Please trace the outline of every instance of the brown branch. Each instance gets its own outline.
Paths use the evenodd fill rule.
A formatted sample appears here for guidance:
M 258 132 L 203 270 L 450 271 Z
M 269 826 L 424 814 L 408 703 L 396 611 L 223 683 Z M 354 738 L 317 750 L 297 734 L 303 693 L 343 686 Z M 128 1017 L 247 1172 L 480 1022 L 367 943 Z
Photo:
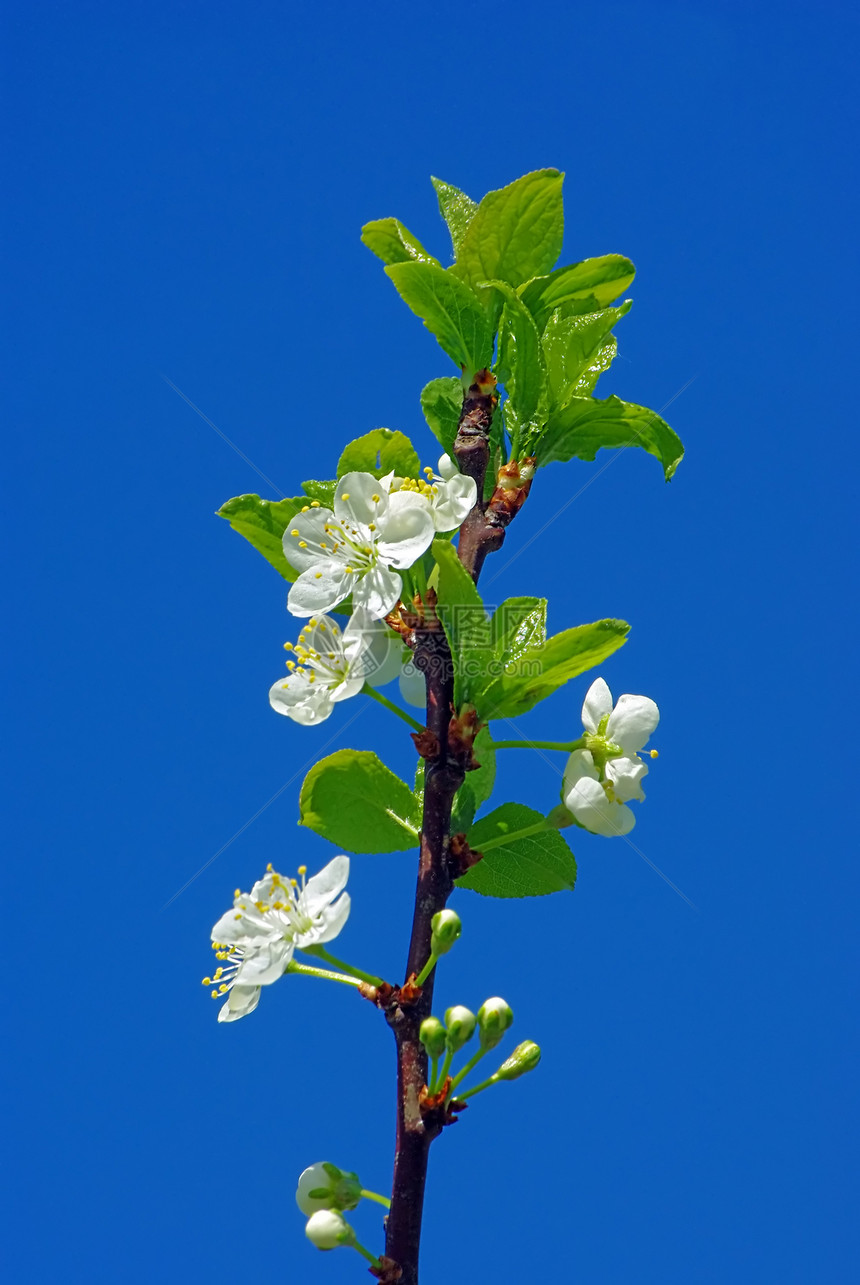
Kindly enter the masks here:
M 425 761 L 425 791 L 414 916 L 406 970 L 407 980 L 420 973 L 430 954 L 431 920 L 446 905 L 456 875 L 463 872 L 463 847 L 450 851 L 450 825 L 454 797 L 472 763 L 471 748 L 476 726 L 462 724 L 454 715 L 454 669 L 447 639 L 434 610 L 435 596 L 430 592 L 425 610 L 414 625 L 414 663 L 424 673 L 427 693 L 426 731 L 414 739 Z M 394 992 L 383 1009 L 395 1036 L 397 1052 L 397 1117 L 394 1171 L 390 1210 L 386 1223 L 385 1258 L 400 1270 L 399 1285 L 417 1285 L 421 1222 L 430 1144 L 450 1119 L 438 1111 L 427 1111 L 427 1057 L 418 1037 L 421 1023 L 431 1012 L 435 972 L 431 973 L 417 997 L 413 988 Z M 527 497 L 534 462 L 512 463 L 499 471 L 496 489 L 486 505 L 482 497 L 489 458 L 489 432 L 498 402 L 494 376 L 482 370 L 465 395 L 454 451 L 462 473 L 475 478 L 477 502 L 461 527 L 458 545 L 459 558 L 476 582 L 487 553 L 502 546 L 506 528 Z M 481 855 L 469 851 L 470 865 Z

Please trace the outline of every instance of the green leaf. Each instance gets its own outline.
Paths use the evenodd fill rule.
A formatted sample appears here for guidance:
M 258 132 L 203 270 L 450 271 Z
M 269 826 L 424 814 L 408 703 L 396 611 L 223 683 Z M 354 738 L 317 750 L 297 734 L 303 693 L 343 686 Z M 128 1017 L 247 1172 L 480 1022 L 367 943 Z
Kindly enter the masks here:
M 421 407 L 428 425 L 445 452 L 453 458 L 453 449 L 458 430 L 463 404 L 463 387 L 461 379 L 457 377 L 444 377 L 432 380 L 423 389 L 421 395 Z
M 576 861 L 565 839 L 557 830 L 552 829 L 534 835 L 516 838 L 493 847 L 456 882 L 457 886 L 475 891 L 483 895 L 501 898 L 513 898 L 544 895 L 559 891 L 573 890 L 576 879 Z M 482 845 L 538 824 L 544 819 L 541 813 L 522 804 L 506 803 L 475 824 L 467 834 L 467 841 L 474 850 L 481 851 Z
M 492 359 L 493 332 L 484 311 L 474 293 L 461 281 L 438 265 L 424 262 L 396 263 L 385 269 L 403 299 L 435 336 L 443 349 L 471 380 L 474 373 L 486 367 Z
M 607 619 L 569 629 L 551 637 L 544 644 L 528 645 L 482 690 L 473 694 L 472 699 L 482 719 L 515 718 L 529 710 L 568 681 L 594 666 L 601 664 L 625 642 L 630 625 L 620 620 Z
M 473 750 L 474 756 L 480 766 L 467 773 L 463 784 L 457 792 L 452 813 L 451 833 L 465 832 L 472 823 L 477 809 L 490 798 L 494 786 L 496 770 L 496 757 L 489 728 L 485 726 L 481 728 L 475 740 Z
M 523 434 L 539 430 L 546 423 L 547 403 L 547 382 L 540 336 L 531 315 L 522 303 L 513 288 L 503 282 L 493 281 L 485 283 L 498 291 L 504 299 L 499 330 L 498 358 L 494 371 L 505 387 L 508 398 L 504 405 L 505 421 L 509 434 L 513 437 L 514 431 Z
M 305 496 L 277 501 L 269 501 L 255 494 L 246 494 L 228 500 L 218 511 L 218 515 L 226 519 L 232 528 L 245 538 L 286 580 L 292 582 L 300 573 L 288 563 L 284 557 L 282 539 L 285 530 L 295 515 L 308 505 L 308 500 Z
M 436 192 L 440 211 L 448 227 L 455 256 L 471 221 L 478 209 L 478 205 L 462 191 L 454 186 L 434 177 L 430 178 Z
M 495 658 L 504 667 L 516 661 L 529 650 L 542 647 L 546 640 L 546 619 L 547 599 L 531 597 L 513 597 L 505 600 L 497 609 L 491 621 L 492 646 Z
M 471 577 L 460 561 L 455 548 L 447 541 L 437 538 L 430 549 L 438 565 L 438 601 L 436 609 L 448 639 L 455 670 L 455 703 L 458 708 L 465 702 L 471 701 L 473 688 L 485 685 L 491 656 L 489 623 L 481 597 Z
M 437 260 L 425 250 L 421 244 L 397 218 L 390 217 L 369 222 L 362 228 L 361 237 L 362 242 L 387 265 L 413 261 L 418 261 L 437 264 Z
M 557 169 L 544 169 L 526 175 L 501 190 L 488 193 L 480 203 L 462 239 L 452 272 L 473 286 L 491 279 L 498 279 L 514 286 L 549 270 L 556 261 L 561 250 L 564 228 L 562 193 L 563 176 Z
M 331 509 L 333 506 L 334 496 L 338 480 L 328 480 L 324 481 L 314 480 L 309 480 L 302 483 L 303 490 L 310 500 L 316 500 L 324 507 Z
M 575 312 L 585 312 L 601 309 L 610 304 L 629 287 L 635 277 L 635 268 L 631 261 L 620 255 L 613 254 L 585 260 L 575 264 L 561 267 L 548 275 L 527 282 L 519 291 L 522 300 L 533 316 L 538 327 L 542 331 L 553 312 L 560 307 Z
M 660 461 L 667 481 L 672 477 L 684 454 L 682 443 L 674 432 L 656 412 L 612 396 L 603 400 L 591 398 L 574 398 L 561 410 L 552 414 L 536 449 L 538 465 L 577 458 L 588 461 L 594 460 L 597 451 L 602 448 L 641 447 Z
M 393 470 L 398 476 L 417 477 L 420 472 L 420 460 L 409 438 L 401 432 L 384 428 L 377 428 L 349 443 L 343 451 L 337 466 L 337 479 L 354 470 L 367 472 L 378 478 Z
M 618 307 L 575 316 L 564 316 L 562 310 L 556 310 L 549 319 L 542 340 L 542 344 L 553 408 L 563 407 L 574 396 L 589 396 L 601 373 L 608 369 L 615 354 L 616 346 L 611 334 L 613 328 L 632 306 L 632 301 L 628 300 Z
M 373 752 L 342 749 L 322 760 L 311 769 L 302 785 L 299 802 L 300 823 L 343 849 L 357 853 L 379 853 L 399 851 L 413 847 L 417 842 L 421 822 L 420 807 L 412 790 L 383 764 Z

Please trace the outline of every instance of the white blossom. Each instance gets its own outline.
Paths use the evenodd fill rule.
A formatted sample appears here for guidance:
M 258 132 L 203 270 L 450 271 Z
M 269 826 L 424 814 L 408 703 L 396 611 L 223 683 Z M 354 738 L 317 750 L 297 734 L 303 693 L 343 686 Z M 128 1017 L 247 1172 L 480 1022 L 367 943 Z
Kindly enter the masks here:
M 581 825 L 594 833 L 608 837 L 628 834 L 635 824 L 635 815 L 627 803 L 646 798 L 641 783 L 649 767 L 638 755 L 658 725 L 660 713 L 655 702 L 646 696 L 623 694 L 613 708 L 611 690 L 601 677 L 588 689 L 582 709 L 585 747 L 572 752 L 565 769 L 562 796 L 565 805 Z M 656 757 L 656 751 L 650 751 L 650 757 Z
M 354 1242 L 355 1234 L 352 1228 L 338 1212 L 330 1209 L 321 1209 L 311 1215 L 306 1225 L 306 1235 L 313 1245 L 321 1250 L 332 1250 L 341 1246 L 350 1246 Z
M 393 609 L 402 593 L 402 579 L 398 571 L 411 567 L 425 552 L 434 538 L 435 526 L 428 505 L 417 493 L 406 490 L 390 493 L 393 474 L 379 480 L 365 472 L 351 472 L 340 479 L 334 497 L 334 511 L 311 504 L 295 517 L 283 536 L 284 556 L 301 573 L 289 591 L 287 606 L 292 615 L 305 616 L 328 611 L 352 593 L 354 607 L 364 607 L 373 618 L 381 619 Z
M 217 1019 L 222 1022 L 234 1021 L 256 1009 L 261 988 L 282 976 L 295 950 L 330 941 L 338 935 L 350 914 L 350 897 L 344 890 L 349 875 L 349 858 L 339 854 L 317 874 L 306 880 L 306 867 L 299 867 L 299 880 L 285 879 L 269 865 L 263 878 L 256 882 L 249 893 L 235 892 L 233 908 L 222 916 L 212 928 L 213 950 L 221 963 L 212 976 L 203 979 L 204 984 L 212 987 L 212 998 L 226 997 Z
M 343 631 L 334 619 L 328 616 L 312 617 L 303 627 L 296 644 L 287 643 L 284 648 L 296 658 L 287 660 L 288 674 L 273 684 L 269 691 L 269 700 L 273 709 L 303 725 L 317 724 L 328 718 L 335 704 L 359 693 L 366 682 L 373 686 L 384 685 L 399 671 L 399 655 L 394 646 L 394 637 L 381 621 L 375 619 L 363 608 L 357 608 Z
M 395 477 L 392 482 L 392 491 L 407 492 L 420 496 L 427 503 L 437 531 L 447 532 L 458 529 L 474 506 L 478 494 L 475 480 L 460 473 L 458 466 L 450 456 L 443 454 L 438 461 L 438 474 L 434 474 L 430 467 L 423 469 L 426 480 Z

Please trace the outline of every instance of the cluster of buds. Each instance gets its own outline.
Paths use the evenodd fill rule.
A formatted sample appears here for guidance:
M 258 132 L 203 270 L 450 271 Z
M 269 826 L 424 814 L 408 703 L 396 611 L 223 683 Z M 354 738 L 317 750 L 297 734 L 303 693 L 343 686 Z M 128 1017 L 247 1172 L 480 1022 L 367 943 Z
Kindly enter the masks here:
M 483 1057 L 498 1045 L 513 1022 L 513 1013 L 506 1001 L 499 997 L 491 997 L 483 1003 L 476 1014 L 464 1006 L 456 1004 L 447 1010 L 443 1021 L 433 1015 L 422 1021 L 419 1037 L 428 1055 L 431 1066 L 428 1082 L 428 1093 L 431 1097 L 441 1095 L 446 1103 L 455 1098 L 460 1102 L 499 1081 L 516 1079 L 536 1067 L 541 1057 L 539 1046 L 532 1041 L 522 1042 L 491 1077 L 461 1092 L 456 1090 Z M 457 1074 L 451 1077 L 450 1072 L 453 1059 L 472 1039 L 477 1031 L 478 1049 Z
M 383 1196 L 364 1189 L 355 1172 L 343 1171 L 330 1162 L 317 1162 L 303 1171 L 297 1183 L 296 1201 L 299 1208 L 308 1218 L 305 1230 L 307 1237 L 316 1248 L 326 1251 L 341 1247 L 353 1248 L 374 1265 L 379 1260 L 359 1242 L 354 1229 L 346 1220 L 344 1212 L 354 1210 L 364 1198 L 388 1207 L 390 1202 Z

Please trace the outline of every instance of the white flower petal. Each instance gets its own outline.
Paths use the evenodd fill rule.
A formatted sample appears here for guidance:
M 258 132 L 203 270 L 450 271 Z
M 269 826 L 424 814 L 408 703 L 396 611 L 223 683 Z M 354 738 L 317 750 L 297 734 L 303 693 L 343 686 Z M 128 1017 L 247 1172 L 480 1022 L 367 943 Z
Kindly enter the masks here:
M 349 916 L 351 907 L 351 901 L 348 893 L 344 892 L 334 903 L 322 912 L 322 924 L 314 926 L 312 930 L 297 935 L 296 944 L 300 949 L 312 944 L 323 944 L 336 938 L 344 926 Z
M 326 720 L 332 712 L 333 702 L 355 693 L 351 691 L 339 694 L 345 685 L 341 683 L 334 690 L 321 681 L 310 682 L 306 673 L 294 673 L 276 682 L 269 690 L 269 703 L 274 710 L 305 726 L 314 725 Z M 355 690 L 359 690 L 363 684 L 360 680 Z
M 301 1212 L 308 1217 L 320 1209 L 327 1209 L 331 1207 L 331 1196 L 325 1199 L 312 1197 L 308 1194 L 313 1190 L 331 1188 L 331 1179 L 326 1172 L 323 1162 L 318 1162 L 303 1171 L 299 1178 L 296 1193 L 296 1202 Z
M 343 855 L 337 855 L 324 868 L 308 880 L 300 897 L 302 909 L 309 917 L 314 918 L 323 912 L 345 887 L 348 880 L 350 865 L 349 857 Z
M 460 470 L 455 460 L 445 452 L 439 458 L 437 466 L 438 473 L 442 480 L 447 482 L 454 478 L 460 476 Z
M 655 702 L 647 697 L 639 695 L 623 694 L 619 699 L 608 721 L 606 732 L 608 739 L 621 746 L 626 756 L 633 755 L 643 748 L 659 723 L 659 710 Z
M 426 708 L 426 684 L 424 676 L 410 659 L 402 668 L 399 681 L 399 688 L 401 696 L 405 702 L 415 707 Z
M 644 801 L 645 795 L 641 785 L 642 780 L 649 770 L 647 764 L 639 758 L 619 757 L 608 762 L 606 766 L 606 776 L 612 783 L 616 799 L 622 804 L 634 800 Z
M 353 590 L 353 600 L 356 606 L 364 607 L 372 616 L 380 619 L 393 609 L 400 597 L 402 590 L 402 580 L 399 574 L 383 566 L 378 565 L 359 579 Z
M 294 942 L 281 939 L 267 942 L 248 952 L 238 968 L 236 975 L 236 985 L 243 987 L 254 987 L 271 984 L 281 977 L 294 952 Z
M 291 614 L 298 616 L 310 616 L 317 612 L 330 610 L 348 596 L 358 578 L 356 572 L 347 572 L 344 566 L 333 560 L 317 561 L 316 570 L 304 570 L 291 587 L 286 605 Z
M 373 687 L 380 687 L 393 680 L 399 671 L 402 644 L 399 636 L 388 628 L 381 619 L 375 618 L 363 607 L 358 607 L 354 612 L 343 635 L 343 648 L 351 673 L 361 677 Z
M 366 529 L 371 523 L 378 524 L 384 518 L 389 505 L 388 489 L 383 481 L 366 472 L 351 472 L 341 478 L 336 489 L 334 503 L 334 511 L 337 518 L 351 525 Z M 362 531 L 362 535 L 365 539 L 369 533 Z
M 244 894 L 242 900 L 248 909 L 243 910 L 237 905 L 220 917 L 212 929 L 210 940 L 228 945 L 239 945 L 254 948 L 261 943 L 279 935 L 278 929 L 257 912 L 251 903 L 250 894 Z
M 566 806 L 581 825 L 593 833 L 606 837 L 623 836 L 635 826 L 635 817 L 631 809 L 623 804 L 609 800 L 602 786 L 597 781 L 584 777 L 575 783 L 565 795 L 564 800 Z
M 576 750 L 571 753 L 565 767 L 562 788 L 563 797 L 580 779 L 586 778 L 598 781 L 598 774 L 594 766 L 592 754 L 586 750 Z
M 612 711 L 612 696 L 609 688 L 604 679 L 600 677 L 594 681 L 586 694 L 582 709 L 582 720 L 584 728 L 591 733 L 597 733 L 600 720 Z
M 459 475 L 449 481 L 437 483 L 437 494 L 432 507 L 434 521 L 437 531 L 449 531 L 459 527 L 474 506 L 477 495 L 477 487 L 473 478 Z
M 429 502 L 416 492 L 400 491 L 392 495 L 388 512 L 379 526 L 378 552 L 381 559 L 391 566 L 402 569 L 412 566 L 431 545 L 436 530 Z
M 218 1022 L 229 1022 L 234 1021 L 254 1011 L 258 1004 L 261 991 L 260 987 L 233 986 L 229 992 L 226 1003 L 220 1009 L 218 1015 Z
M 293 567 L 301 571 L 316 565 L 321 554 L 326 552 L 320 547 L 325 542 L 330 549 L 335 540 L 325 529 L 326 524 L 332 521 L 333 515 L 330 510 L 322 508 L 309 508 L 307 512 L 297 514 L 289 523 L 284 533 L 282 542 L 285 558 Z

